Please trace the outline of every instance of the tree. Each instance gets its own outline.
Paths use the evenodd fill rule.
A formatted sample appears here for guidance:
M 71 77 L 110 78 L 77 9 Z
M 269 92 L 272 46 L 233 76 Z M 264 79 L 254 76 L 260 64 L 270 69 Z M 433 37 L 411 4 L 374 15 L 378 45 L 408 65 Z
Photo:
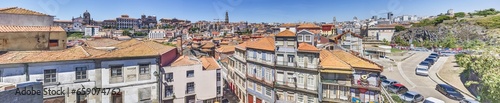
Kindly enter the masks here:
M 399 26 L 395 26 L 395 31 L 397 32 L 406 30 L 407 29 L 403 26 L 397 25 Z
M 132 36 L 130 31 L 128 30 L 124 30 L 122 34 L 122 35 L 127 36 Z
M 465 17 L 465 13 L 463 12 L 458 12 L 453 15 L 456 17 L 461 18 Z
M 382 41 L 384 44 L 385 45 L 390 45 L 390 43 L 384 38 Z
M 445 20 L 449 20 L 453 19 L 449 16 L 444 15 L 440 16 L 433 20 L 435 21 L 433 22 L 435 26 L 436 25 L 437 25 L 441 23 Z
M 488 9 L 476 11 L 475 13 L 472 14 L 474 15 L 485 16 L 485 17 L 489 15 L 495 15 L 499 13 L 499 11 L 497 11 L 493 8 Z

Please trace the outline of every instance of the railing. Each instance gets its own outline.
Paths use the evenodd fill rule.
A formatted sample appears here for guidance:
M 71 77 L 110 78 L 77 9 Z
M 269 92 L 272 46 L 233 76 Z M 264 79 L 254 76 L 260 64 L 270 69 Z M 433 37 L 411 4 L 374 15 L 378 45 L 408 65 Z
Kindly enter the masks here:
M 392 98 L 390 94 L 386 91 L 385 87 L 381 86 L 382 90 L 381 90 L 383 94 L 383 96 L 384 96 L 389 100 L 386 100 L 390 103 L 396 103 Z M 384 101 L 383 99 L 382 101 Z

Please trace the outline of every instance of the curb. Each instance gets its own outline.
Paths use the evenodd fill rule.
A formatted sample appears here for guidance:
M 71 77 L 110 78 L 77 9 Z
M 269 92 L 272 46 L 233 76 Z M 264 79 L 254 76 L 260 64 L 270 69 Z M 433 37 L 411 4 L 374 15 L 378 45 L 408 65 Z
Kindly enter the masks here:
M 441 70 L 438 70 L 436 74 L 436 75 L 438 78 L 439 79 L 445 83 L 446 84 L 454 87 L 456 87 L 452 85 L 440 77 L 442 76 L 439 75 L 439 71 Z M 467 95 L 473 98 L 473 99 L 477 100 L 477 98 L 471 94 L 467 93 L 466 93 L 463 91 L 459 89 L 455 89 L 457 90 L 463 94 Z

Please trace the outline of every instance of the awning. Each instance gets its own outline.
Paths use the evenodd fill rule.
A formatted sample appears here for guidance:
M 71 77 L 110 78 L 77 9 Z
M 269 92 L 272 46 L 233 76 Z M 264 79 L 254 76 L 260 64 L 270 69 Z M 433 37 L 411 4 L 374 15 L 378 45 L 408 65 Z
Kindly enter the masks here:
M 336 73 L 347 74 L 353 74 L 353 71 L 339 70 L 321 70 L 320 72 L 332 73 Z

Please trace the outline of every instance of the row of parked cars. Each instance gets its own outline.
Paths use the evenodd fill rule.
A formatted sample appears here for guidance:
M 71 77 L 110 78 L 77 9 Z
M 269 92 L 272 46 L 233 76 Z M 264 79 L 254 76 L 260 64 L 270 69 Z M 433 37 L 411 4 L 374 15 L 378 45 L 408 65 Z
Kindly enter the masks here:
M 388 88 L 386 90 L 391 93 L 399 94 L 399 98 L 405 102 L 409 102 L 414 103 L 418 102 L 431 103 L 445 103 L 445 102 L 436 98 L 432 97 L 424 98 L 424 96 L 417 92 L 413 91 L 409 91 L 409 89 L 402 84 L 395 80 L 390 79 L 386 79 L 388 78 L 384 76 L 381 76 L 382 83 L 381 84 L 384 88 Z M 451 99 L 458 100 L 462 103 L 480 103 L 476 101 L 469 99 L 465 99 L 464 96 L 453 87 L 446 84 L 437 84 L 435 90 L 436 90 L 441 93 L 447 97 Z
M 416 75 L 428 76 L 429 74 L 429 70 L 432 65 L 434 65 L 434 63 L 438 60 L 439 56 L 439 54 L 432 52 L 434 53 L 432 53 L 423 61 L 418 64 L 416 69 L 415 70 Z

